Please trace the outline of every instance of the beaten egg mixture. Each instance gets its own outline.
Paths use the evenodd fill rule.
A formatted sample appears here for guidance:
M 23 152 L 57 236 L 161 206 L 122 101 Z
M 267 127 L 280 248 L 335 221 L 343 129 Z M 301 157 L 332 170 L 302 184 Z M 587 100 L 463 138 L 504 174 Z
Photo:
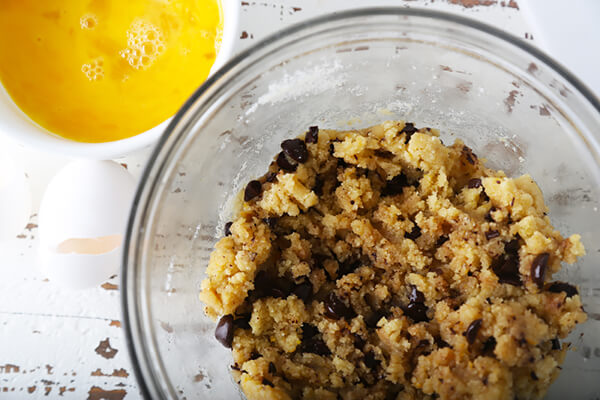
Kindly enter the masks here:
M 52 132 L 69 139 L 84 142 L 106 142 L 130 137 L 152 128 L 173 115 L 191 93 L 205 80 L 216 57 L 222 28 L 220 0 L 0 0 L 0 81 L 17 105 L 38 124 Z

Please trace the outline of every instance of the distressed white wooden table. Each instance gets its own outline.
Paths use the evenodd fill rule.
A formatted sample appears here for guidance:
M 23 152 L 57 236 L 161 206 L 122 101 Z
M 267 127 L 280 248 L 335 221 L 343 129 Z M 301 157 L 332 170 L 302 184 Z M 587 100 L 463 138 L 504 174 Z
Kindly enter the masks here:
M 39 275 L 36 269 L 36 214 L 32 214 L 28 227 L 12 242 L 0 244 L 0 398 L 21 399 L 48 397 L 59 397 L 115 400 L 140 398 L 125 345 L 121 322 L 118 276 L 96 288 L 80 291 L 65 291 Z M 460 14 L 494 25 L 526 40 L 534 39 L 517 3 L 524 0 L 298 0 L 241 0 L 242 8 L 237 51 L 251 45 L 273 31 L 313 16 L 342 9 L 373 5 L 396 5 L 405 7 L 437 9 Z M 7 146 L 24 163 L 33 193 L 33 209 L 37 210 L 43 190 L 51 177 L 68 159 L 25 149 L 0 137 L 0 146 Z M 147 150 L 121 160 L 137 178 L 150 151 Z

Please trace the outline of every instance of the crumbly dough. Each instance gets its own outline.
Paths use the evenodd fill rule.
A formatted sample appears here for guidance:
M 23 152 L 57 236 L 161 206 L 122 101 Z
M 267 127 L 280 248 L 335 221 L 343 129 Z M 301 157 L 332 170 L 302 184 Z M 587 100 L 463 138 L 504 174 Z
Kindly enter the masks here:
M 576 287 L 552 280 L 552 275 L 560 270 L 562 261 L 572 263 L 585 252 L 579 234 L 565 238 L 551 225 L 540 189 L 528 174 L 514 179 L 487 167 L 461 140 L 445 147 L 434 128 L 416 129 L 412 124 L 399 121 L 347 132 L 311 129 L 299 139 L 282 143 L 283 150 L 265 176 L 247 186 L 241 210 L 213 251 L 200 295 L 209 316 L 222 318 L 217 338 L 233 348 L 232 372 L 248 399 L 521 399 L 541 399 L 558 375 L 568 344 L 559 342 L 586 318 Z

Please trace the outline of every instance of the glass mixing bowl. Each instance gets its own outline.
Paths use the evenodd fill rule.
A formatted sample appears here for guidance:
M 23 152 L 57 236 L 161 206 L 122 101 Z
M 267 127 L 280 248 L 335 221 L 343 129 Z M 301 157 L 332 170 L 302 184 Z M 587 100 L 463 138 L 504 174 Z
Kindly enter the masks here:
M 548 398 L 597 398 L 600 394 L 600 242 L 600 134 L 600 103 L 577 79 L 538 50 L 498 30 L 467 19 L 431 11 L 389 8 L 351 11 L 315 19 L 281 31 L 232 60 L 201 87 L 174 118 L 152 156 L 137 195 L 128 229 L 122 286 L 125 326 L 134 366 L 144 396 L 154 399 L 230 399 L 242 397 L 229 373 L 231 354 L 213 338 L 215 323 L 204 315 L 198 292 L 213 245 L 223 234 L 223 225 L 230 218 L 237 193 L 247 181 L 264 173 L 283 139 L 295 137 L 312 125 L 329 128 L 365 127 L 386 120 L 403 119 L 439 129 L 445 143 L 461 138 L 491 165 L 512 176 L 530 172 L 543 191 L 555 226 L 565 234 L 581 233 L 588 255 L 575 265 L 564 269 L 559 277 L 578 284 L 590 319 L 571 335 L 574 350 L 569 352 L 561 376 L 552 386 Z

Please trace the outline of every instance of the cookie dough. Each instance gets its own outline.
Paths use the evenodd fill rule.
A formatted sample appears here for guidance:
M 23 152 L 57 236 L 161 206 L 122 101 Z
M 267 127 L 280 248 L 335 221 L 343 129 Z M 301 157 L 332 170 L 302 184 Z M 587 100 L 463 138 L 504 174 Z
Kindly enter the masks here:
M 200 295 L 209 317 L 220 318 L 215 335 L 220 342 L 233 349 L 232 373 L 248 399 L 540 399 L 557 376 L 569 344 L 560 342 L 586 317 L 576 286 L 551 280 L 563 262 L 572 263 L 585 253 L 578 234 L 565 238 L 551 225 L 540 189 L 528 174 L 514 179 L 488 167 L 459 139 L 452 146 L 444 146 L 436 130 L 398 121 L 385 123 L 367 129 L 342 132 L 311 127 L 301 138 L 286 140 L 267 174 L 245 186 L 241 209 L 213 251 Z

